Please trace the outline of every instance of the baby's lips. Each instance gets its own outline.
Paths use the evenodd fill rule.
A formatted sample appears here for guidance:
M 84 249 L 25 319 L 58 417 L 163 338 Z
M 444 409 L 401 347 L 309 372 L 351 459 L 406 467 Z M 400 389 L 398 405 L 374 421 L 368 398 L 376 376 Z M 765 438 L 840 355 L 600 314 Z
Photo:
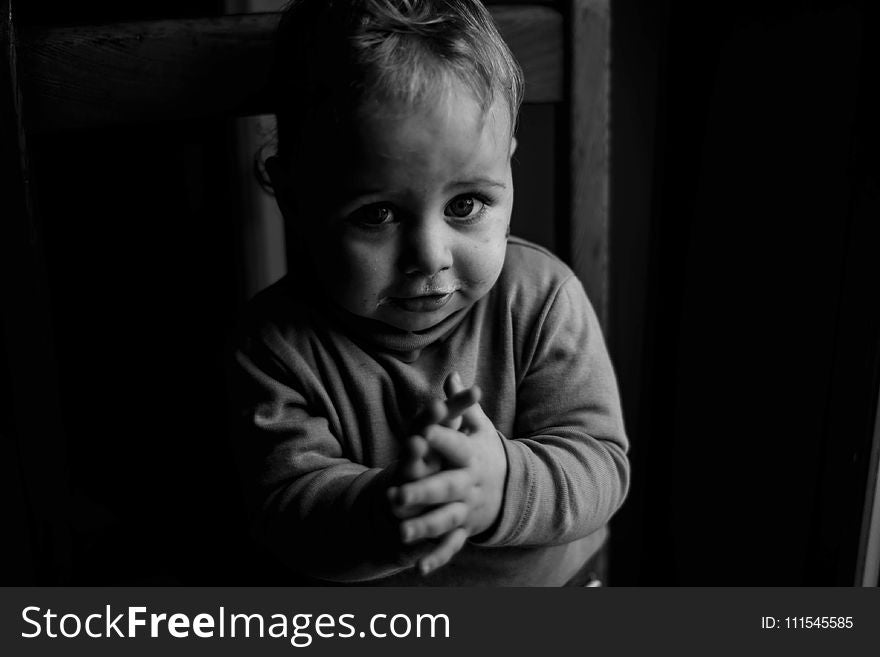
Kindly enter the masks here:
M 452 298 L 453 293 L 449 293 L 442 296 L 432 295 L 413 297 L 390 298 L 392 304 L 406 311 L 418 313 L 419 312 L 432 312 L 440 309 L 447 305 Z

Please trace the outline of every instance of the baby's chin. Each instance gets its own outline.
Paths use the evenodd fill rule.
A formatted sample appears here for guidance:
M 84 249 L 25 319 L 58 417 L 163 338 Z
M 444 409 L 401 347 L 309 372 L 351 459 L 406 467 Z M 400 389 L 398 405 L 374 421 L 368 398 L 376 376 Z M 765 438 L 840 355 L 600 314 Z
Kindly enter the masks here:
M 436 327 L 455 314 L 469 306 L 471 304 L 462 300 L 457 303 L 449 302 L 441 308 L 431 309 L 422 307 L 410 308 L 394 304 L 384 304 L 374 316 L 374 318 L 396 329 L 409 332 L 421 332 L 428 331 Z

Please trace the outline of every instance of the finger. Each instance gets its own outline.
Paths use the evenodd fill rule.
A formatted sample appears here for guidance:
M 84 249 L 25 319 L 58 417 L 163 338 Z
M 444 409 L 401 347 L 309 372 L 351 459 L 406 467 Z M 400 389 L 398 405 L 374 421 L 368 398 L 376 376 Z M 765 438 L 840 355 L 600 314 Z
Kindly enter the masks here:
M 433 509 L 421 515 L 407 520 L 401 524 L 401 539 L 405 544 L 409 544 L 426 539 L 437 538 L 462 525 L 467 518 L 468 506 L 462 502 L 453 502 Z
M 457 371 L 452 371 L 447 377 L 444 383 L 444 391 L 447 397 L 452 397 L 465 389 L 460 376 Z
M 418 560 L 418 566 L 421 574 L 426 575 L 448 563 L 463 547 L 468 536 L 467 531 L 463 528 L 459 528 L 452 531 L 443 538 L 437 548 Z
M 429 402 L 415 417 L 411 425 L 409 433 L 414 434 L 421 433 L 428 425 L 440 423 L 447 414 L 447 408 L 444 402 L 435 399 Z
M 428 463 L 429 451 L 429 447 L 425 438 L 421 436 L 411 436 L 405 441 L 403 455 L 399 465 L 399 476 L 404 481 L 411 481 L 419 479 L 430 474 L 439 469 L 438 465 L 436 465 L 436 457 L 431 459 L 432 463 Z
M 467 437 L 460 432 L 440 427 L 431 427 L 427 433 L 426 443 L 433 454 L 436 454 L 453 467 L 464 468 L 470 466 L 473 455 L 473 446 Z
M 440 424 L 456 429 L 459 427 L 453 425 L 462 415 L 468 408 L 479 402 L 480 396 L 479 388 L 475 386 L 470 388 L 461 390 L 457 392 L 447 399 L 445 403 L 446 407 L 446 414 Z
M 399 521 L 405 521 L 422 515 L 435 507 L 431 505 L 398 505 L 394 504 L 391 508 L 391 515 Z
M 390 501 L 389 510 L 392 517 L 400 521 L 403 521 L 423 515 L 437 506 L 429 504 L 404 504 L 400 502 L 401 496 L 399 486 L 388 490 L 388 496 Z
M 413 460 L 409 461 L 400 461 L 397 472 L 397 485 L 390 485 L 385 492 L 388 503 L 388 510 L 393 517 L 402 520 L 422 514 L 426 509 L 426 505 L 412 504 L 405 504 L 401 492 L 401 486 L 406 483 L 418 481 L 439 471 L 439 467 L 435 469 L 429 469 L 429 465 L 422 460 Z M 435 456 L 433 462 L 440 462 Z
M 474 403 L 462 410 L 462 432 L 467 434 L 478 430 L 484 420 L 485 416 L 479 403 L 482 397 L 482 392 L 479 386 L 475 385 L 470 388 L 473 392 L 475 399 Z
M 427 454 L 429 450 L 426 439 L 420 435 L 414 435 L 407 438 L 404 443 L 404 451 L 403 461 L 413 461 L 423 459 Z
M 430 554 L 439 546 L 443 539 L 433 539 L 410 545 L 399 544 L 397 548 L 396 560 L 401 566 L 405 567 L 417 565 L 419 561 Z
M 407 483 L 399 487 L 397 498 L 400 506 L 431 505 L 465 500 L 471 490 L 473 483 L 471 473 L 463 469 L 451 469 L 442 471 L 414 482 Z

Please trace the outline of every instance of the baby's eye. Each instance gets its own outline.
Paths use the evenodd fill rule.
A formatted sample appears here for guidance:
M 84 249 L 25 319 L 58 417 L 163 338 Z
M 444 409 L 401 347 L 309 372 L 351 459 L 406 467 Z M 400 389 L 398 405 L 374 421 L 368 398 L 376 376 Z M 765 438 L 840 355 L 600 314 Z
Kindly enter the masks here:
M 452 200 L 447 206 L 445 214 L 451 216 L 458 218 L 466 218 L 481 210 L 484 205 L 482 201 L 472 196 L 459 196 Z
M 385 205 L 375 204 L 358 209 L 351 217 L 352 221 L 363 225 L 374 226 L 378 226 L 388 223 L 393 220 L 393 214 L 391 208 Z

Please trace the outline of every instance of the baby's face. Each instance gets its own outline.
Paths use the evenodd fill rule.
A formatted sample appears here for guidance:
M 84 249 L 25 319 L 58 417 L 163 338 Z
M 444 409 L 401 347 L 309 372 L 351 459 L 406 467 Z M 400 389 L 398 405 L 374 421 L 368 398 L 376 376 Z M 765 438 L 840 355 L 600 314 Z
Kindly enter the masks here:
M 509 112 L 504 99 L 498 99 L 485 114 L 464 86 L 455 85 L 431 107 L 423 109 L 385 108 L 385 112 L 374 111 L 356 123 L 354 139 L 332 157 L 333 193 L 298 194 L 298 216 L 307 222 L 308 246 L 324 290 L 335 302 L 352 313 L 410 331 L 426 330 L 485 295 L 497 280 L 503 264 L 513 196 L 510 162 L 512 146 Z

